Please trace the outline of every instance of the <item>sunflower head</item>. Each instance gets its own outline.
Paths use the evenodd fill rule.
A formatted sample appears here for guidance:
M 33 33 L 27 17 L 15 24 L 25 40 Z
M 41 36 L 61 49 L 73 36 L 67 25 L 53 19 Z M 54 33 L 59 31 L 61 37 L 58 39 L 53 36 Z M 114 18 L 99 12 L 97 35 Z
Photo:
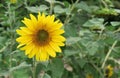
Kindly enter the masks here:
M 49 57 L 56 57 L 56 52 L 61 52 L 61 51 L 60 47 L 65 45 L 64 44 L 65 39 L 62 35 L 64 32 L 64 30 L 60 28 L 64 25 L 58 20 L 55 20 L 55 16 L 53 15 L 51 15 L 45 16 L 44 12 L 43 14 L 41 14 L 39 13 L 37 17 L 37 18 L 31 14 L 30 15 L 30 19 L 26 18 L 23 18 L 25 19 L 21 21 L 26 25 L 19 28 L 21 29 L 17 29 L 16 31 L 20 36 L 15 40 L 19 43 L 18 48 L 21 47 L 20 49 L 23 50 L 25 50 L 25 54 L 28 55 L 29 58 L 31 58 L 35 56 L 36 58 L 36 60 L 44 61 L 49 60 Z
M 86 78 L 93 78 L 93 75 L 92 74 L 88 74 L 87 73 Z
M 105 73 L 105 77 L 108 78 L 112 77 L 113 73 L 113 67 L 110 65 L 109 64 L 106 68 Z
M 49 36 L 49 33 L 48 32 L 44 30 L 40 30 L 39 32 L 38 30 L 38 39 L 40 42 L 44 42 L 44 41 L 48 40 Z
M 10 3 L 14 4 L 17 3 L 17 0 L 10 0 Z

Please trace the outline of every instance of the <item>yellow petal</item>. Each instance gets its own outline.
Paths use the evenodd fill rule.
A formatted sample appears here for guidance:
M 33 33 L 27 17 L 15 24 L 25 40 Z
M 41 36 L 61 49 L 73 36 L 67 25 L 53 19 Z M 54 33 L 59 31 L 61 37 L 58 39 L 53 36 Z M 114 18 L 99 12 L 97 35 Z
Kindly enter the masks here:
M 27 55 L 31 53 L 31 51 L 33 51 L 35 47 L 33 44 L 29 44 L 29 47 L 28 44 L 25 52 L 25 55 Z
M 49 59 L 49 57 L 46 51 L 44 50 L 46 49 L 42 49 L 40 53 L 40 59 L 41 61 L 45 61 Z
M 57 47 L 59 46 L 55 44 L 56 43 L 50 42 L 49 44 L 51 47 L 52 48 L 57 52 L 62 52 L 60 48 L 61 47 Z
M 16 32 L 20 35 L 27 35 L 24 31 L 17 29 Z
M 60 36 L 52 36 L 52 41 L 59 41 L 64 42 L 66 40 L 63 36 L 59 35 Z
M 53 57 L 56 57 L 56 53 L 54 49 L 52 49 L 49 45 L 45 47 L 48 54 Z
M 34 33 L 27 28 L 25 27 L 20 27 L 21 31 L 27 34 L 27 35 L 32 34 Z
M 62 30 L 58 29 L 60 30 L 51 31 L 50 35 L 51 33 L 51 36 L 55 35 L 59 35 L 64 33 L 66 31 Z
M 51 24 L 47 26 L 49 26 L 49 30 L 50 32 L 60 30 L 63 25 L 64 24 L 60 23 L 58 24 Z
M 56 45 L 61 46 L 65 46 L 65 44 L 61 42 L 56 42 L 55 41 Z
M 25 50 L 30 48 L 35 45 L 31 42 L 30 42 L 28 43 L 23 47 L 19 49 L 21 50 Z
M 43 12 L 41 17 L 45 19 L 45 14 Z
M 34 57 L 39 50 L 37 46 L 35 46 L 33 50 L 29 53 L 28 57 L 30 58 Z
M 24 18 L 25 19 L 21 21 L 32 31 L 35 31 L 33 20 L 32 22 L 30 19 Z
M 32 21 L 34 20 L 36 24 L 37 20 L 36 17 L 34 15 L 30 14 L 30 17 Z
M 38 51 L 36 54 L 36 60 L 39 61 L 40 59 L 41 48 L 39 46 Z
M 40 14 L 39 12 L 38 17 L 38 21 L 40 22 L 44 20 L 45 20 L 45 14 L 44 13 Z
M 53 14 L 50 18 L 52 22 L 54 21 L 55 17 Z
M 40 19 L 41 17 L 41 13 L 39 11 L 38 16 L 38 21 L 42 19 Z
M 24 43 L 22 43 L 18 45 L 17 48 L 19 48 L 24 45 L 26 44 Z
M 59 29 L 63 26 L 62 22 L 61 22 L 58 20 L 54 22 L 54 26 L 58 27 L 56 28 Z
M 37 23 L 37 21 L 36 17 L 31 14 L 30 15 L 31 20 L 33 23 L 35 27 Z
M 22 43 L 22 44 L 25 43 L 25 44 L 32 41 L 32 37 L 28 36 L 22 36 L 18 38 L 17 37 L 16 41 Z

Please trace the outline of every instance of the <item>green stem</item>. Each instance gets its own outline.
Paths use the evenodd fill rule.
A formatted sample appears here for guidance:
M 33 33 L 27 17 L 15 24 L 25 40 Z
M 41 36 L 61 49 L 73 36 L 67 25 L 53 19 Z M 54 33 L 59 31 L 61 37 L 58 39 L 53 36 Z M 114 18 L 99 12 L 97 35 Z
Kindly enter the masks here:
M 67 15 L 65 20 L 64 25 L 66 25 L 70 20 L 70 15 L 71 14 Z M 77 1 L 71 6 L 70 13 L 74 10 L 75 5 L 79 2 L 79 0 L 75 0 Z
M 101 29 L 98 39 L 99 41 L 101 39 L 103 31 L 104 31 L 104 27 L 103 29 Z M 107 23 L 104 24 L 104 25 L 105 26 Z
M 114 42 L 112 46 L 109 50 L 102 64 L 101 68 L 103 69 L 107 60 L 109 57 L 109 56 L 111 53 L 113 49 L 117 43 L 118 41 L 117 40 L 115 41 Z
M 51 15 L 53 10 L 54 2 L 51 0 L 50 5 L 50 15 Z
M 120 65 L 120 61 L 115 59 L 112 57 L 111 57 L 107 59 L 111 60 Z
M 9 20 L 10 29 L 12 30 L 12 24 L 11 11 L 11 7 L 9 2 L 8 4 L 8 8 Z M 13 68 L 12 67 L 12 54 L 10 54 L 9 57 L 9 69 Z M 11 41 L 10 48 L 9 46 L 10 50 L 8 51 L 12 52 L 12 48 L 13 42 Z M 10 78 L 14 78 L 12 76 L 12 72 L 10 72 L 9 75 Z M 12 34 L 11 32 L 10 34 L 11 36 L 10 37 L 11 39 L 12 40 L 14 40 L 13 39 Z
M 103 74 L 99 68 L 92 62 L 90 62 L 93 67 L 98 71 L 101 77 L 102 78 L 104 78 Z
M 79 49 L 82 50 L 82 49 L 79 43 L 77 42 L 76 44 Z
M 37 64 L 36 63 L 35 58 L 33 58 L 33 65 L 32 70 L 33 78 L 36 78 L 36 68 Z
M 120 26 L 118 29 L 113 32 L 114 33 L 120 32 Z
M 101 0 L 101 1 L 105 8 L 109 8 L 108 7 L 105 1 L 103 0 Z

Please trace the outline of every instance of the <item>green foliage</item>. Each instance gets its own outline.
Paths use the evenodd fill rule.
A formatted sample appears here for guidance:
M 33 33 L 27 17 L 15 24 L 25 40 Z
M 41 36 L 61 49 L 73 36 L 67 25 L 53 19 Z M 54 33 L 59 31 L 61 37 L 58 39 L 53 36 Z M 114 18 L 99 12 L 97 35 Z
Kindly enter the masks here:
M 89 20 L 84 24 L 82 25 L 85 27 L 87 27 L 91 29 L 104 29 L 104 24 L 103 26 L 104 19 L 98 18 L 94 18 L 90 20 Z
M 119 6 L 120 2 L 119 0 L 75 0 L 77 1 L 71 0 L 64 0 L 60 1 L 56 0 L 17 0 L 17 3 L 10 3 L 10 0 L 1 0 L 0 3 L 0 78 L 85 78 L 89 74 L 93 76 L 93 78 L 105 78 L 105 70 L 106 66 L 110 65 L 114 68 L 113 73 L 114 73 L 111 78 L 120 78 L 120 67 L 119 69 L 120 63 L 119 59 L 120 57 L 120 4 Z M 62 47 L 62 54 L 58 53 L 56 58 L 52 58 L 48 61 L 44 62 L 35 62 L 34 59 L 29 59 L 25 56 L 24 52 L 19 50 L 16 48 L 18 44 L 15 40 L 17 38 L 16 29 L 23 25 L 21 22 L 25 16 L 26 17 L 31 13 L 35 14 L 36 16 L 38 12 L 43 12 L 47 15 L 49 14 L 53 14 L 63 22 L 64 26 L 65 34 L 63 34 L 66 38 L 65 47 Z

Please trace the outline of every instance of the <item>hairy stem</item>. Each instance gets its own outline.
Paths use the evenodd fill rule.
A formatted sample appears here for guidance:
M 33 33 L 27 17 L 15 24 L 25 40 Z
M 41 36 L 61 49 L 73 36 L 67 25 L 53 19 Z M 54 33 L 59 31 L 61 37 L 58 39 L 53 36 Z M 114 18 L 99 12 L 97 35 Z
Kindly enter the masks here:
M 99 68 L 92 62 L 90 62 L 93 67 L 98 71 L 101 77 L 102 78 L 104 78 L 103 74 Z
M 54 4 L 55 3 L 51 0 L 50 5 L 50 14 L 52 14 Z
M 70 13 L 74 10 L 75 4 L 76 4 L 80 1 L 79 0 L 75 0 L 77 1 L 71 6 Z M 67 15 L 65 20 L 64 25 L 68 23 L 70 19 L 70 15 L 71 14 Z
M 101 0 L 101 1 L 105 8 L 109 8 L 108 7 L 105 1 L 103 0 Z
M 37 64 L 36 63 L 35 58 L 33 58 L 33 65 L 32 70 L 33 78 L 36 78 L 36 68 Z
M 115 42 L 113 43 L 111 48 L 109 50 L 102 64 L 101 68 L 103 69 L 107 60 L 109 57 L 109 56 L 111 53 L 113 49 L 117 43 L 119 41 L 115 40 L 117 41 L 113 41 Z

